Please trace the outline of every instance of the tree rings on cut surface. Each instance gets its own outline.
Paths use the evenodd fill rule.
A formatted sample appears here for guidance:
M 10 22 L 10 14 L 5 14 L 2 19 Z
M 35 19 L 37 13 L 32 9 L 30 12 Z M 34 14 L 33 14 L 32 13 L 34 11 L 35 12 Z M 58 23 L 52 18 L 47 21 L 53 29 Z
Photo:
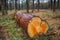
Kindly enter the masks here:
M 48 28 L 48 24 L 44 21 L 42 21 L 41 26 L 41 30 L 42 28 L 41 33 L 45 33 L 44 34 L 47 32 Z
M 48 28 L 48 24 L 44 21 L 42 21 L 39 17 L 35 17 L 31 19 L 28 25 L 28 29 L 27 32 L 28 30 L 28 35 L 31 37 L 33 37 L 41 33 L 44 34 L 47 32 Z
M 28 30 L 28 35 L 31 37 L 38 35 L 38 34 L 40 31 L 41 26 L 40 28 L 41 20 L 39 17 L 35 17 L 31 19 L 28 24 L 28 28 L 27 32 Z

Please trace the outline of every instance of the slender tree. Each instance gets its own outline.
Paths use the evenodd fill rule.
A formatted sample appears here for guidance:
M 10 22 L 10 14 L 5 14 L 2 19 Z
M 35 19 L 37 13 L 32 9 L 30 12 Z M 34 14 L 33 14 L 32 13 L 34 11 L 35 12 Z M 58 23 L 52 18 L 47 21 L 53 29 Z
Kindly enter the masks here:
M 42 10 L 44 8 L 44 4 L 43 6 L 44 2 L 44 0 L 42 0 L 43 3 L 41 3 Z
M 50 0 L 50 7 L 52 10 L 52 3 L 53 5 L 52 1 L 53 0 Z
M 60 0 L 57 0 L 57 8 L 59 8 L 59 2 Z
M 1 10 L 1 0 L 0 1 L 0 12 Z
M 39 8 L 40 0 L 37 0 L 38 4 L 37 5 L 37 9 L 39 12 Z
M 19 1 L 19 11 L 20 9 L 20 0 Z
M 23 8 L 23 0 L 22 1 L 22 10 Z
M 7 14 L 7 0 L 1 0 L 1 2 L 2 14 L 3 15 Z
M 53 5 L 53 12 L 55 12 L 56 6 L 56 0 L 54 0 Z
M 7 14 L 8 4 L 8 0 L 5 0 L 5 6 L 6 12 Z
M 12 0 L 10 0 L 9 6 L 11 7 L 9 7 L 11 11 L 12 9 Z
M 34 0 L 32 0 L 33 5 L 32 6 L 32 13 L 34 10 Z
M 29 13 L 29 0 L 26 0 L 26 5 L 27 13 Z
M 17 0 L 15 0 L 15 9 L 17 9 Z

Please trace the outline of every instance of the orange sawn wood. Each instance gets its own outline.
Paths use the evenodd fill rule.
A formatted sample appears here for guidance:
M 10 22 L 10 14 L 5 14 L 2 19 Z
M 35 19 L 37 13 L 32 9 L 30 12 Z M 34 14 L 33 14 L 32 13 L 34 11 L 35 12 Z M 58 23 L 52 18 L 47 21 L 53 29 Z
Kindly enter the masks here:
M 18 23 L 20 26 L 21 27 L 26 31 L 29 36 L 29 37 L 33 38 L 32 37 L 36 36 L 40 33 L 46 33 L 48 29 L 48 27 L 46 23 L 47 22 L 42 21 L 39 17 L 29 14 L 21 13 L 22 12 L 17 12 L 15 16 L 16 16 L 16 19 Z

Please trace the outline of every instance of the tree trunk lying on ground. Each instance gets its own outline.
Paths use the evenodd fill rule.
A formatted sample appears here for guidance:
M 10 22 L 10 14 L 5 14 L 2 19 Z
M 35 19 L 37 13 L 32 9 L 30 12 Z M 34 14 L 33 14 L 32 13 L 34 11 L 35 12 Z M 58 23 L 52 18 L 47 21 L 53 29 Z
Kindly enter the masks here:
M 29 37 L 33 37 L 36 36 L 41 33 L 44 34 L 47 32 L 48 28 L 48 24 L 44 21 L 41 20 L 40 17 L 35 16 L 30 14 L 26 14 L 19 12 L 18 12 L 14 15 L 16 16 L 16 20 L 17 22 L 20 26 L 21 27 L 26 31 L 29 36 Z

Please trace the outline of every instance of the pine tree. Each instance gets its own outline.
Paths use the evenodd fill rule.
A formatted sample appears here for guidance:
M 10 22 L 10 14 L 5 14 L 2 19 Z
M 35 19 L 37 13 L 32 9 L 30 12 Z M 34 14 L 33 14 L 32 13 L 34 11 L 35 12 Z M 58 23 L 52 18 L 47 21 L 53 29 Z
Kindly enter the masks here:
M 55 12 L 56 6 L 56 0 L 54 0 L 53 5 L 53 12 Z
M 26 5 L 27 13 L 29 13 L 29 0 L 26 0 Z
M 39 0 L 37 0 L 38 4 L 37 5 L 37 9 L 39 12 L 39 4 L 40 4 Z
M 32 12 L 34 11 L 34 0 L 31 1 L 33 2 L 32 9 L 33 9 Z

